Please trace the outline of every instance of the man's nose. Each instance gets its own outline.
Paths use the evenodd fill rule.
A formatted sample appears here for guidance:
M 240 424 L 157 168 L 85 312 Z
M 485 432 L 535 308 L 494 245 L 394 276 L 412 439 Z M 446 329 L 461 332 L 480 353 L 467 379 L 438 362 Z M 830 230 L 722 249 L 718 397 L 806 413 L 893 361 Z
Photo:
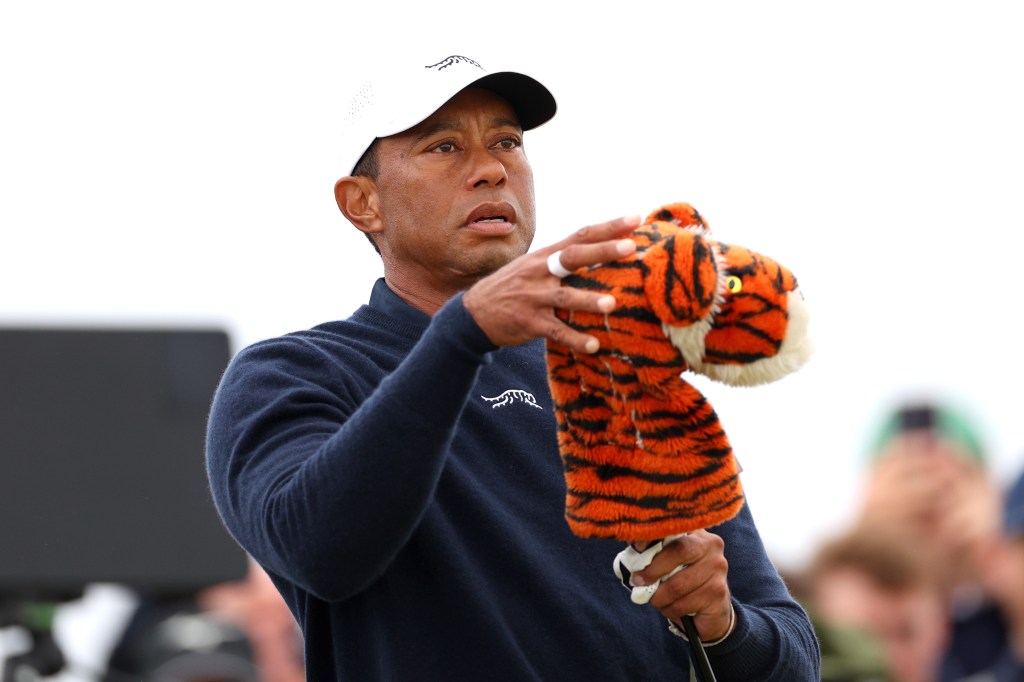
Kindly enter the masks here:
M 467 184 L 470 188 L 486 185 L 502 186 L 507 180 L 508 176 L 506 167 L 493 151 L 481 146 L 472 148 L 469 152 L 469 173 L 467 177 Z

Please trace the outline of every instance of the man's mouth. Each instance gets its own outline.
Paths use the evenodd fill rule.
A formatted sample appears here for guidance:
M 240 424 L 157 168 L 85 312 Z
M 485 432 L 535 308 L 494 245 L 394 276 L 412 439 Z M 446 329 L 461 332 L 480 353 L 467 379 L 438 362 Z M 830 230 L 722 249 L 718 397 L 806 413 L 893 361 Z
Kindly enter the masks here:
M 469 215 L 466 222 L 467 228 L 482 232 L 494 234 L 504 234 L 514 229 L 515 219 L 515 209 L 506 202 L 490 202 L 477 206 Z

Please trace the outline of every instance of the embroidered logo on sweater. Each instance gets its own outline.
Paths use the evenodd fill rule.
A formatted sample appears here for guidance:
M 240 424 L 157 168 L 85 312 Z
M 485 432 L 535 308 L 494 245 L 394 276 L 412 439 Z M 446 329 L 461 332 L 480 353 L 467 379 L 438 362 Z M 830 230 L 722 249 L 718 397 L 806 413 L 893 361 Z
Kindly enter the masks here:
M 539 409 L 544 409 L 537 402 L 535 396 L 531 393 L 520 389 L 509 389 L 495 397 L 480 396 L 486 401 L 492 403 L 491 408 L 503 407 L 518 402 L 522 402 L 532 407 Z

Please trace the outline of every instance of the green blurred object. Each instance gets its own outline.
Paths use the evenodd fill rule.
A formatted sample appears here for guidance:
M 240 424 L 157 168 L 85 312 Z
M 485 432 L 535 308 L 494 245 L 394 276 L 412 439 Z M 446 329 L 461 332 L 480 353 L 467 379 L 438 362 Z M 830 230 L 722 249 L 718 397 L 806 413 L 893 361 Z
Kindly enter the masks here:
M 825 624 L 812 615 L 812 620 L 821 646 L 821 682 L 890 682 L 891 678 L 888 674 L 886 664 L 880 644 L 870 633 L 859 629 L 838 627 Z
M 965 410 L 950 405 L 934 402 L 923 401 L 905 403 L 888 415 L 879 428 L 872 442 L 871 451 L 872 458 L 876 458 L 896 435 L 915 430 L 927 430 L 952 443 L 959 444 L 974 463 L 982 465 L 986 464 L 986 448 L 978 429 Z

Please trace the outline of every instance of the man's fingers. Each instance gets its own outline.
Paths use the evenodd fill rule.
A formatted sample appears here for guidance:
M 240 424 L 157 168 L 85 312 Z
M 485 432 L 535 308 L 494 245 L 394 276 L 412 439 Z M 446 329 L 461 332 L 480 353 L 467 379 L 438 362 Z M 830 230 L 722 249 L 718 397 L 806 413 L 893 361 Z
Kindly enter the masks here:
M 571 272 L 580 268 L 621 259 L 634 253 L 636 249 L 636 243 L 631 239 L 626 238 L 589 244 L 577 244 L 566 247 L 556 252 L 558 262 L 566 271 Z M 549 271 L 555 272 L 550 268 L 555 264 L 549 263 Z
M 633 253 L 637 247 L 632 239 L 625 238 L 640 224 L 639 216 L 611 220 L 583 228 L 564 240 L 518 259 L 479 281 L 464 294 L 463 302 L 470 314 L 492 342 L 500 346 L 517 344 L 533 338 L 546 337 L 581 353 L 595 353 L 600 345 L 595 337 L 576 331 L 557 318 L 554 310 L 582 311 L 604 314 L 611 312 L 616 304 L 612 297 L 561 286 L 551 278 L 560 278 L 577 269 L 623 258 Z
M 600 347 L 600 343 L 595 337 L 578 332 L 563 324 L 559 324 L 550 331 L 546 336 L 554 341 L 569 348 L 573 351 L 578 353 L 591 354 L 596 353 Z
M 612 239 L 628 234 L 640 225 L 641 219 L 639 215 L 632 215 L 618 218 L 582 228 L 568 238 L 569 243 L 590 243 Z
M 615 308 L 616 302 L 614 297 L 608 294 L 599 294 L 570 287 L 561 287 L 550 291 L 550 299 L 547 303 L 550 307 L 570 311 L 582 311 L 603 314 L 609 313 Z
M 560 287 L 551 291 L 548 303 L 551 307 L 571 311 L 583 311 L 601 314 L 610 313 L 616 306 L 616 298 L 607 294 L 598 294 L 569 287 Z M 557 343 L 567 346 L 574 351 L 589 354 L 596 353 L 600 346 L 598 339 L 593 336 L 580 332 L 556 318 L 552 318 L 553 326 L 545 335 Z
M 551 250 L 564 249 L 572 245 L 585 244 L 590 244 L 623 238 L 628 235 L 640 225 L 641 219 L 639 215 L 623 217 L 581 228 L 566 238 L 551 246 Z
M 629 216 L 585 227 L 560 242 L 540 251 L 540 255 L 545 258 L 544 267 L 550 275 L 561 278 L 580 268 L 621 259 L 635 253 L 636 245 L 632 239 L 626 238 L 640 223 L 640 216 Z M 614 297 L 576 289 L 571 287 L 558 287 L 552 290 L 546 304 L 555 309 L 606 314 L 611 312 L 616 304 Z M 554 318 L 553 325 L 545 334 L 548 338 L 577 352 L 591 354 L 599 351 L 599 341 L 595 337 L 578 331 Z
M 660 552 L 655 556 L 650 565 L 638 574 L 641 579 L 652 582 L 662 577 L 679 565 L 697 563 L 704 557 L 708 550 L 704 546 L 705 541 L 713 543 L 717 540 L 721 542 L 720 538 L 711 534 L 706 534 L 712 537 L 706 539 L 701 536 L 707 532 L 701 530 L 675 538 L 670 542 L 666 543 Z

